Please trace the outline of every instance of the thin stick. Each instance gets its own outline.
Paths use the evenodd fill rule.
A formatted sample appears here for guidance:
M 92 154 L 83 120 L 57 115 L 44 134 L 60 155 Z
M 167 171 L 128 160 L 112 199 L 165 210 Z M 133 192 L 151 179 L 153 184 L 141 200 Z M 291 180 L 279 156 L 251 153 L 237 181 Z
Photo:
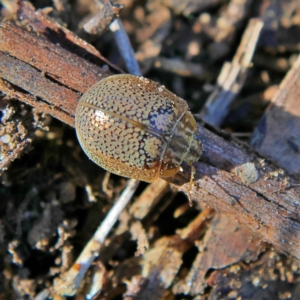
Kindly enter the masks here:
M 139 184 L 139 181 L 132 179 L 128 181 L 128 184 L 126 188 L 121 195 L 118 201 L 114 206 L 109 212 L 105 219 L 102 223 L 98 230 L 96 231 L 94 235 L 94 239 L 98 241 L 99 243 L 103 243 L 110 230 L 117 220 L 120 214 L 130 200 Z
M 101 248 L 108 234 L 115 223 L 118 219 L 121 213 L 131 199 L 138 186 L 139 181 L 133 180 L 129 180 L 126 188 L 125 188 L 117 202 L 113 206 L 104 220 L 84 249 L 72 267 L 66 273 L 62 274 L 61 278 L 56 278 L 54 282 L 54 289 L 58 294 L 67 295 L 71 296 L 75 294 L 87 270 L 98 255 Z
M 35 296 L 34 300 L 43 300 L 48 298 L 50 294 L 50 291 L 48 289 L 44 289 Z
M 130 74 L 132 74 L 140 76 L 141 72 L 138 64 L 135 58 L 134 52 L 131 45 L 130 41 L 122 23 L 120 19 L 116 19 L 110 26 L 111 31 L 115 32 L 114 33 L 116 42 L 120 52 L 125 62 L 127 69 Z
M 220 126 L 224 119 L 228 113 L 230 105 L 241 89 L 245 81 L 247 74 L 259 36 L 264 23 L 259 19 L 251 19 L 245 32 L 239 47 L 231 63 L 229 62 L 224 64 L 217 81 L 217 86 L 208 99 L 200 115 L 205 121 L 215 126 Z
M 128 73 L 140 76 L 141 74 L 139 66 L 135 58 L 135 54 L 132 48 L 129 38 L 121 21 L 118 17 L 118 15 L 123 6 L 118 4 L 114 4 L 107 0 L 103 5 L 103 1 L 98 0 L 96 2 L 100 10 L 101 11 L 88 21 L 84 26 L 84 30 L 92 34 L 101 34 L 106 28 L 110 23 L 109 29 L 113 32 L 117 46 L 122 57 L 125 63 Z

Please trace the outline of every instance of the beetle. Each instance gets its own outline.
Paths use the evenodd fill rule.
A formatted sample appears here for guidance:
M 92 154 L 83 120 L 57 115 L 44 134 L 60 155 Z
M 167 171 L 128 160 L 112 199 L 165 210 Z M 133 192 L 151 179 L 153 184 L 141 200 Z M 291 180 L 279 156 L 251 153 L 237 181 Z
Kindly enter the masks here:
M 197 129 L 197 124 L 188 107 L 186 102 L 159 84 L 143 77 L 126 74 L 108 76 L 98 82 L 85 92 L 79 101 L 75 115 L 77 137 L 84 151 L 91 160 L 105 169 L 118 175 L 148 182 L 152 182 L 158 178 L 166 178 L 174 176 L 181 168 L 183 161 L 191 166 L 202 155 L 203 147 Z

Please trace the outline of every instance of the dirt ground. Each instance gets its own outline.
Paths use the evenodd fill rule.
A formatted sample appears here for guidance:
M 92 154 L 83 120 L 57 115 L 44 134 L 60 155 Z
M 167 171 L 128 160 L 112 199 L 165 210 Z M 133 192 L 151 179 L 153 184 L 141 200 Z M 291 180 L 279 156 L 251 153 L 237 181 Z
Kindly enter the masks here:
M 84 299 L 88 294 L 91 299 L 268 299 L 300 299 L 300 261 L 289 254 L 283 254 L 246 227 L 238 223 L 233 216 L 216 212 L 204 204 L 196 203 L 190 208 L 187 195 L 161 180 L 151 184 L 141 183 L 130 203 L 122 214 L 101 249 L 100 254 L 86 273 L 75 295 L 67 297 L 60 294 L 52 283 L 69 270 L 127 184 L 127 179 L 107 172 L 89 160 L 79 145 L 74 128 L 61 120 L 19 101 L 18 96 L 12 97 L 0 86 L 0 160 L 2 166 L 0 189 L 0 299 Z M 251 18 L 260 18 L 264 23 L 247 75 L 219 127 L 259 150 L 252 137 L 260 127 L 261 119 L 287 73 L 296 61 L 300 47 L 300 3 L 296 0 L 245 1 L 203 0 L 121 0 L 116 2 L 124 6 L 120 12 L 120 17 L 130 39 L 143 76 L 158 82 L 187 101 L 192 113 L 201 115 L 206 102 L 217 84 L 218 77 L 225 62 L 232 61 Z M 83 24 L 100 9 L 93 0 L 37 0 L 30 2 L 33 10 L 41 10 L 45 16 L 95 47 L 113 66 L 102 61 L 101 67 L 115 73 L 128 72 L 115 42 L 113 32 L 108 29 L 100 36 L 84 33 Z M 29 26 L 21 23 L 19 8 L 21 4 L 11 0 L 4 0 L 0 5 L 1 28 L 7 20 L 25 28 L 30 32 Z M 270 158 L 289 173 L 299 175 L 300 167 L 295 163 L 287 164 L 265 152 L 261 155 Z M 299 160 L 300 144 L 299 129 L 288 142 Z M 0 65 L 0 78 L 6 87 L 16 86 L 5 75 Z M 91 58 L 80 53 L 74 48 L 72 53 L 93 63 Z M 294 104 L 295 110 L 300 108 L 298 99 Z M 15 91 L 25 92 L 21 84 Z M 0 54 L 8 54 L 0 46 Z M 292 120 L 286 117 L 286 124 Z M 10 42 L 2 39 L 0 43 Z

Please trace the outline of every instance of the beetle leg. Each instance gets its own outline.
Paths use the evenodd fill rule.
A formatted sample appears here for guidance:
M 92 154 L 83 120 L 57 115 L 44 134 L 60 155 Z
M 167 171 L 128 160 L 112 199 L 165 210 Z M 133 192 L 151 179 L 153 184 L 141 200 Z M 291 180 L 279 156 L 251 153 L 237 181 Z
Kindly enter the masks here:
M 190 193 L 194 184 L 194 177 L 196 173 L 196 169 L 195 169 L 194 165 L 191 165 L 191 175 L 189 185 L 188 194 L 188 198 L 190 207 L 194 206 L 193 205 L 192 200 L 191 193 Z

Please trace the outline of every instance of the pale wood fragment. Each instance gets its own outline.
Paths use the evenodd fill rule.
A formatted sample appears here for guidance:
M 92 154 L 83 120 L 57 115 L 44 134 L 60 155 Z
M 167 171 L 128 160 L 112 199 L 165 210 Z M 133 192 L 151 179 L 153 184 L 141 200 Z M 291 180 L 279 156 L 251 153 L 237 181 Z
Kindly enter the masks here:
M 280 85 L 279 89 L 273 98 L 270 105 L 261 119 L 259 124 L 253 134 L 251 141 L 252 146 L 262 155 L 276 162 L 283 168 L 289 171 L 290 173 L 300 175 L 300 87 L 300 57 L 299 55 L 292 68 L 288 73 Z

